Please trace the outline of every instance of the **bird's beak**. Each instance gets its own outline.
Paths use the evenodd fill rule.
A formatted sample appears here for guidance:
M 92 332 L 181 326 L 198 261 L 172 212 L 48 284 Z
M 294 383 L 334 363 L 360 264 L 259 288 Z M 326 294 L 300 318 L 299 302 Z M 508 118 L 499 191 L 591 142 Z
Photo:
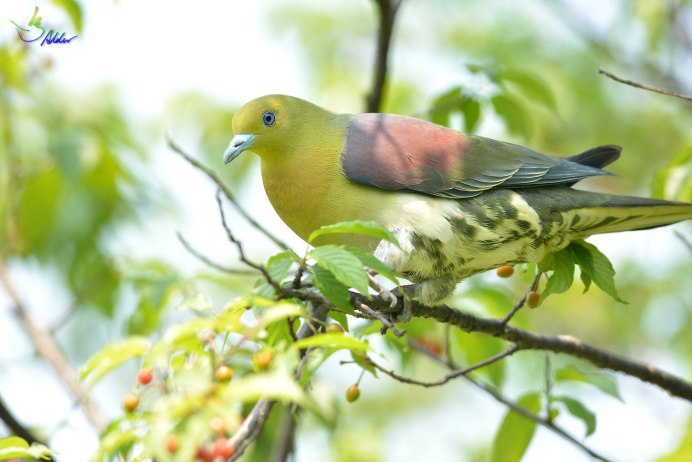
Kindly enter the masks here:
M 225 151 L 223 157 L 223 161 L 225 165 L 229 163 L 245 150 L 251 147 L 255 135 L 251 134 L 238 134 L 233 137 L 228 147 Z

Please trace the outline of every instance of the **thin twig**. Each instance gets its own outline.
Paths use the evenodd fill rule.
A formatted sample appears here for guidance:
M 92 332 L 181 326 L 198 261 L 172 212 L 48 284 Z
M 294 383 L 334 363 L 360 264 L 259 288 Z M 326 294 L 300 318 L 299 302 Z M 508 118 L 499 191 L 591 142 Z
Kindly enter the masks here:
M 368 316 L 375 319 L 379 320 L 383 325 L 383 334 L 388 328 L 397 337 L 402 337 L 406 332 L 399 329 L 395 327 L 395 326 L 386 316 L 379 312 L 371 309 L 370 307 L 363 303 L 361 303 L 356 306 L 356 308 Z
M 651 86 L 646 84 L 641 83 L 620 77 L 600 67 L 598 69 L 598 73 L 606 76 L 618 82 L 637 88 L 661 94 L 676 97 L 687 101 L 692 102 L 692 96 L 687 95 L 674 91 Z
M 35 323 L 27 311 L 9 277 L 4 261 L 0 260 L 0 283 L 4 288 L 11 301 L 14 314 L 18 317 L 40 357 L 53 368 L 60 381 L 80 405 L 90 423 L 98 430 L 105 428 L 106 421 L 103 415 L 96 405 L 88 399 L 87 392 L 82 388 L 77 375 L 71 366 L 49 330 Z
M 278 282 L 271 277 L 264 266 L 250 261 L 246 256 L 242 244 L 234 236 L 227 222 L 221 197 L 222 189 L 223 188 L 219 187 L 215 196 L 217 203 L 223 227 L 226 233 L 228 240 L 236 246 L 241 262 L 242 262 L 261 273 L 269 284 L 274 288 L 277 293 L 280 293 L 282 290 Z
M 191 245 L 180 232 L 176 232 L 176 236 L 186 250 L 192 255 L 207 265 L 219 271 L 231 274 L 242 275 L 255 275 L 258 274 L 254 271 L 232 268 L 220 264 L 215 262 L 202 254 L 192 247 Z
M 367 112 L 379 112 L 380 107 L 382 102 L 388 67 L 388 58 L 395 19 L 400 6 L 403 0 L 375 0 L 379 10 L 379 25 L 377 41 L 377 49 L 375 59 L 372 91 L 367 95 L 366 102 Z
M 568 441 L 588 454 L 595 459 L 605 462 L 611 462 L 607 458 L 595 452 L 553 422 L 536 414 L 505 397 L 499 392 L 492 387 L 474 378 L 469 373 L 461 376 L 475 386 L 486 392 L 497 401 L 506 406 L 513 411 L 534 422 L 552 431 Z M 433 360 L 448 367 L 453 370 L 457 369 L 455 365 L 446 361 L 438 356 L 432 353 L 416 342 L 409 340 L 409 346 L 424 354 Z
M 503 359 L 511 355 L 518 350 L 517 345 L 511 344 L 505 351 L 479 362 L 462 369 L 455 369 L 440 379 L 435 381 L 423 381 L 400 375 L 393 371 L 387 369 L 368 358 L 369 363 L 382 372 L 400 382 L 425 387 L 434 387 L 443 385 L 451 380 L 469 373 L 473 371 L 491 364 Z M 425 348 L 417 342 L 410 340 L 409 344 L 416 344 L 416 348 Z
M 181 156 L 192 165 L 208 176 L 222 191 L 228 200 L 240 214 L 251 225 L 273 242 L 280 248 L 284 250 L 288 250 L 289 246 L 256 221 L 238 202 L 231 191 L 216 173 L 194 158 L 189 155 L 178 146 L 169 134 L 166 134 L 167 143 L 170 148 Z
M 517 302 L 509 313 L 500 321 L 502 325 L 506 325 L 513 317 L 524 305 L 526 301 L 529 294 L 537 289 L 540 278 L 542 273 L 538 271 L 529 288 L 521 298 Z
M 687 250 L 691 252 L 692 254 L 692 243 L 687 237 L 677 230 L 674 230 L 674 235 L 686 246 Z

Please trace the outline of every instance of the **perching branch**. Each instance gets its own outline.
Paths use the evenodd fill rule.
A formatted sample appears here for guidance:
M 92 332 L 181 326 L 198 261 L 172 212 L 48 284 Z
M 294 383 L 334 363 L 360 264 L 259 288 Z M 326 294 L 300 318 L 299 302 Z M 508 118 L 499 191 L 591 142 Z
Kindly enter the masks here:
M 570 335 L 549 335 L 532 332 L 510 325 L 504 325 L 502 320 L 483 318 L 457 310 L 445 305 L 435 306 L 426 306 L 411 300 L 412 315 L 418 317 L 433 318 L 439 322 L 452 325 L 466 332 L 480 332 L 515 343 L 520 350 L 541 350 L 567 354 L 586 360 L 599 367 L 627 374 L 658 386 L 672 395 L 692 402 L 692 385 L 685 380 L 662 370 L 649 363 L 639 362 L 623 356 L 588 344 Z M 370 300 L 359 294 L 352 294 L 352 304 L 368 302 L 371 308 L 383 312 L 392 312 L 388 300 L 377 298 Z
M 105 427 L 106 421 L 100 410 L 93 402 L 89 400 L 86 391 L 82 388 L 77 375 L 65 357 L 50 331 L 34 322 L 27 311 L 10 279 L 4 261 L 0 260 L 0 284 L 10 298 L 14 313 L 20 321 L 31 340 L 39 356 L 53 368 L 60 381 L 80 405 L 89 421 L 97 430 L 101 430 Z
M 170 135 L 166 135 L 168 145 L 173 151 L 177 153 L 192 165 L 208 176 L 218 187 L 223 193 L 229 201 L 246 221 L 283 250 L 289 249 L 288 245 L 282 241 L 256 221 L 238 202 L 232 192 L 224 183 L 218 175 L 199 161 L 192 157 L 180 148 L 175 142 Z
M 377 48 L 374 67 L 373 83 L 371 91 L 367 96 L 366 101 L 367 112 L 379 112 L 382 101 L 388 66 L 388 57 L 396 15 L 403 0 L 375 0 L 379 10 L 379 25 L 377 41 Z
M 674 91 L 651 86 L 649 85 L 622 78 L 600 67 L 598 69 L 598 73 L 606 76 L 615 81 L 637 88 L 661 94 L 676 97 L 687 101 L 692 102 L 692 96 L 687 95 Z

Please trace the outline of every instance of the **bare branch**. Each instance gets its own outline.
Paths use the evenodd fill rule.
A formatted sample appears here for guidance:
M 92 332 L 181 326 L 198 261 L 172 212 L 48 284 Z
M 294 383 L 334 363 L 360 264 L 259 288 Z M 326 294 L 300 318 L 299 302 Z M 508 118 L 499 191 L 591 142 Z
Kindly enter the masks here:
M 421 381 L 408 377 L 403 376 L 396 373 L 392 370 L 387 369 L 373 361 L 371 358 L 366 358 L 371 365 L 385 374 L 400 382 L 409 384 L 418 385 L 426 388 L 444 385 L 451 380 L 458 377 L 463 376 L 473 371 L 503 359 L 511 355 L 518 350 L 516 345 L 512 344 L 505 351 L 484 360 L 462 369 L 454 369 L 442 378 L 436 381 Z M 424 349 L 425 347 L 417 342 L 410 340 L 408 344 L 415 345 L 417 349 Z
M 5 290 L 11 300 L 14 313 L 19 319 L 30 338 L 39 356 L 53 368 L 60 381 L 80 405 L 90 423 L 98 430 L 105 428 L 106 420 L 96 405 L 88 399 L 86 391 L 82 388 L 77 375 L 53 337 L 51 331 L 35 323 L 27 311 L 10 279 L 4 261 L 0 260 L 0 284 Z
M 557 434 L 585 452 L 595 459 L 605 462 L 609 462 L 611 460 L 595 452 L 547 418 L 544 418 L 521 406 L 504 396 L 492 387 L 472 377 L 468 373 L 461 376 L 478 388 L 486 392 L 496 400 L 506 406 L 513 411 L 534 422 L 541 425 Z M 457 370 L 455 365 L 451 362 L 447 361 L 432 353 L 416 342 L 409 340 L 409 345 L 413 348 L 424 354 L 435 361 L 448 367 L 453 370 Z
M 244 270 L 240 269 L 230 268 L 215 262 L 202 254 L 192 247 L 191 245 L 184 237 L 180 232 L 176 232 L 176 236 L 181 243 L 189 253 L 207 265 L 219 271 L 231 274 L 244 275 L 256 275 L 255 271 Z
M 221 190 L 228 200 L 246 221 L 273 242 L 280 248 L 287 251 L 290 247 L 260 224 L 240 205 L 231 191 L 216 173 L 188 154 L 177 145 L 170 135 L 166 135 L 168 145 L 173 151 L 177 153 L 192 165 L 208 176 Z
M 46 445 L 46 443 L 38 439 L 31 430 L 27 428 L 17 420 L 5 403 L 0 395 L 0 420 L 2 420 L 13 434 L 22 438 L 30 444 L 35 443 Z M 49 456 L 48 461 L 58 462 L 55 456 Z
M 367 96 L 366 101 L 367 112 L 379 112 L 382 101 L 388 66 L 388 57 L 396 15 L 403 0 L 375 0 L 379 10 L 379 25 L 377 41 L 377 48 L 374 67 L 373 83 L 371 91 Z
M 402 337 L 406 332 L 398 329 L 394 325 L 386 316 L 379 312 L 371 309 L 370 307 L 363 303 L 359 303 L 356 307 L 357 309 L 369 317 L 375 319 L 379 320 L 383 325 L 383 335 L 387 329 L 391 330 L 393 334 L 397 337 Z
M 676 97 L 687 101 L 692 102 L 692 96 L 687 95 L 674 91 L 660 88 L 637 82 L 627 79 L 618 76 L 600 67 L 598 69 L 598 73 L 606 76 L 615 81 L 637 88 L 661 94 Z

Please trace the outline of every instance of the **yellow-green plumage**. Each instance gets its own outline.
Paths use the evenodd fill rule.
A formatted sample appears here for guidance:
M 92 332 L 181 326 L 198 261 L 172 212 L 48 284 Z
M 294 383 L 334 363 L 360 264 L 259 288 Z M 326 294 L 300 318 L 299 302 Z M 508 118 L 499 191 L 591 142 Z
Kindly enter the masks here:
M 224 156 L 226 164 L 243 151 L 251 150 L 260 156 L 263 182 L 268 198 L 283 221 L 304 240 L 321 225 L 354 220 L 374 220 L 389 228 L 397 236 L 402 248 L 367 238 L 350 235 L 327 235 L 316 243 L 353 244 L 373 252 L 397 273 L 418 284 L 417 293 L 422 303 L 433 304 L 448 295 L 460 279 L 505 264 L 538 261 L 547 253 L 564 248 L 571 241 L 599 233 L 650 228 L 692 218 L 692 204 L 592 193 L 572 189 L 570 185 L 584 177 L 608 174 L 599 168 L 618 158 L 620 148 L 605 145 L 567 159 L 546 156 L 522 147 L 457 132 L 419 120 L 400 116 L 364 114 L 335 114 L 291 96 L 271 95 L 248 102 L 234 116 L 233 129 L 236 134 Z

